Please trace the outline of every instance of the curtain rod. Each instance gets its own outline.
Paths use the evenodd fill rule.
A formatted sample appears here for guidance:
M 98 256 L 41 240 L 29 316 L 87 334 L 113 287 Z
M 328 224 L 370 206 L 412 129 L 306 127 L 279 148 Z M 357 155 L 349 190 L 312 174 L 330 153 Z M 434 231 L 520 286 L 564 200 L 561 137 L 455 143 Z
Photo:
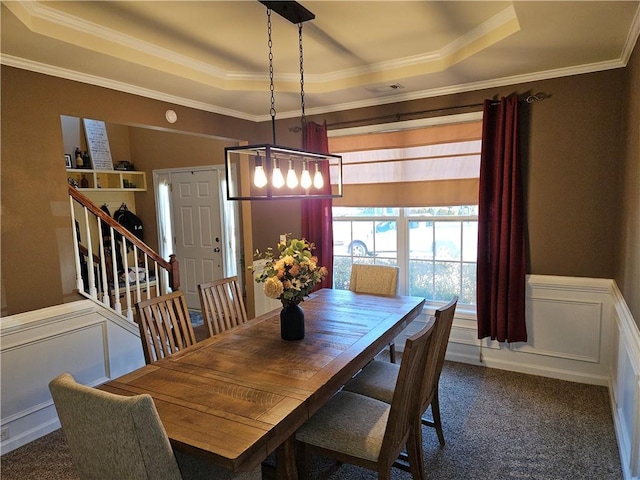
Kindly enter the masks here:
M 455 110 L 468 109 L 482 107 L 484 103 L 476 103 L 478 104 L 473 104 L 458 106 L 446 107 L 435 109 L 404 113 L 398 113 L 394 114 L 347 121 L 337 122 L 326 125 L 327 129 L 342 127 L 346 125 L 363 123 L 368 124 L 374 121 L 387 120 L 400 121 L 402 117 L 425 115 L 425 114 Z M 532 103 L 536 101 L 541 101 L 552 96 L 545 93 L 538 93 L 536 94 L 531 94 L 520 100 L 521 103 Z M 292 127 L 288 130 L 296 132 L 300 130 L 300 127 Z M 499 104 L 499 101 L 495 101 L 491 104 Z

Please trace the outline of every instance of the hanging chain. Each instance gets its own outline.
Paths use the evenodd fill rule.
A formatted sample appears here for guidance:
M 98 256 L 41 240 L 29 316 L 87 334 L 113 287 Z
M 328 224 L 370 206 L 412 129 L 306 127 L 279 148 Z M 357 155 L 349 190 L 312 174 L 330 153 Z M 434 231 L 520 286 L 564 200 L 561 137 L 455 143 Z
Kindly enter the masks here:
M 272 140 L 274 144 L 276 143 L 275 136 L 275 123 L 276 111 L 275 107 L 274 86 L 273 59 L 272 47 L 271 26 L 271 9 L 267 8 L 267 25 L 268 37 L 269 59 L 269 70 L 270 92 L 271 97 L 270 100 L 271 104 L 270 107 L 270 111 L 272 126 Z
M 303 26 L 302 22 L 298 23 L 299 35 L 299 45 L 300 59 L 299 57 L 300 65 L 300 76 L 301 98 L 301 125 L 304 131 L 306 124 L 305 112 L 304 89 L 304 79 L 303 56 L 302 26 Z

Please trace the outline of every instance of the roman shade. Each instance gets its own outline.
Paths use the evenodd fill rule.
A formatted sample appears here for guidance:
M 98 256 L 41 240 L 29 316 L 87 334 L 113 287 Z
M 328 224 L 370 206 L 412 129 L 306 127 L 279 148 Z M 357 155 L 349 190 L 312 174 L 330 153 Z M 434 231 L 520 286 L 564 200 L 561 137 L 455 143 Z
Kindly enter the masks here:
M 482 127 L 480 120 L 462 123 L 431 126 L 406 130 L 377 133 L 334 136 L 329 137 L 329 150 L 343 156 L 343 184 L 348 185 L 342 198 L 334 199 L 333 206 L 406 207 L 477 204 Z

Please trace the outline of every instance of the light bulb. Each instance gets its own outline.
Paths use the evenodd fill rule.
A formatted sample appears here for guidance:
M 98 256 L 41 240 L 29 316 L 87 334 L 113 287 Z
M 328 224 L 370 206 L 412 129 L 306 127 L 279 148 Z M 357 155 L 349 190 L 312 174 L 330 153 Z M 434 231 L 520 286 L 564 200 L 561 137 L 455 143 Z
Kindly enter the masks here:
M 314 187 L 317 189 L 321 189 L 324 185 L 324 181 L 321 171 L 320 173 L 318 162 L 316 162 L 315 165 L 315 172 L 313 182 Z
M 262 165 L 262 161 L 259 156 L 256 159 L 256 165 L 254 171 L 254 185 L 259 188 L 264 187 L 267 183 L 267 178 L 264 169 Z
M 293 163 L 290 159 L 289 162 L 289 167 L 287 175 L 286 183 L 289 188 L 293 189 L 297 187 L 298 185 L 298 179 L 294 169 L 293 168 Z
M 311 187 L 312 183 L 311 177 L 308 170 L 307 163 L 305 160 L 303 163 L 303 168 L 301 176 L 300 185 L 301 183 L 302 188 L 307 189 Z
M 274 187 L 279 189 L 280 188 L 285 184 L 285 180 L 281 171 L 279 167 L 278 162 L 276 159 L 275 162 L 272 175 L 272 183 Z

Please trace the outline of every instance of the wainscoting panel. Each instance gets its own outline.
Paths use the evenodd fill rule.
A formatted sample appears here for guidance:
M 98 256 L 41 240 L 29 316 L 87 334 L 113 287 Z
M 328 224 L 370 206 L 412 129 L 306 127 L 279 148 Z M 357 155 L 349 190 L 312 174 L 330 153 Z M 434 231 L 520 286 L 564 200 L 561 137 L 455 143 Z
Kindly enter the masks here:
M 82 384 L 95 386 L 145 365 L 137 326 L 90 300 L 83 300 L 0 319 L 0 340 L 1 394 L 2 402 L 1 411 L 2 453 L 8 452 L 58 428 L 59 422 L 48 388 L 49 381 L 63 372 L 69 372 Z
M 524 352 L 586 362 L 598 363 L 600 359 L 600 350 L 602 315 L 602 302 L 592 302 L 540 297 L 529 297 L 527 304 L 527 330 L 528 340 L 525 345 L 514 344 L 513 349 Z
M 613 332 L 613 343 L 616 348 L 611 363 L 610 383 L 609 390 L 611 398 L 612 410 L 625 479 L 634 480 L 640 480 L 640 333 L 615 283 L 612 288 L 612 293 L 615 300 Z
M 640 331 L 613 280 L 531 275 L 527 278 L 526 320 L 530 338 L 526 344 L 507 344 L 477 339 L 476 314 L 461 307 L 457 309 L 447 352 L 447 359 L 461 362 L 608 387 L 625 480 L 640 480 Z M 1 394 L 2 398 L 1 425 L 3 439 L 0 448 L 5 453 L 56 429 L 60 425 L 48 392 L 48 382 L 59 373 L 70 371 L 84 384 L 95 385 L 124 374 L 144 364 L 138 330 L 134 324 L 88 300 L 85 300 L 0 319 Z M 396 346 L 401 349 L 407 336 L 423 326 L 428 315 L 433 315 L 435 306 L 427 304 L 421 316 L 396 339 Z M 266 298 L 259 287 L 262 313 L 279 307 L 279 302 Z
M 611 326 L 612 318 L 611 280 L 530 275 L 527 279 L 526 306 L 526 316 L 528 339 L 526 343 L 500 343 L 486 338 L 481 341 L 477 339 L 477 320 L 473 312 L 457 309 L 446 357 L 451 360 L 560 379 L 599 385 L 608 385 L 608 366 L 611 356 Z M 432 313 L 433 306 L 425 308 Z

